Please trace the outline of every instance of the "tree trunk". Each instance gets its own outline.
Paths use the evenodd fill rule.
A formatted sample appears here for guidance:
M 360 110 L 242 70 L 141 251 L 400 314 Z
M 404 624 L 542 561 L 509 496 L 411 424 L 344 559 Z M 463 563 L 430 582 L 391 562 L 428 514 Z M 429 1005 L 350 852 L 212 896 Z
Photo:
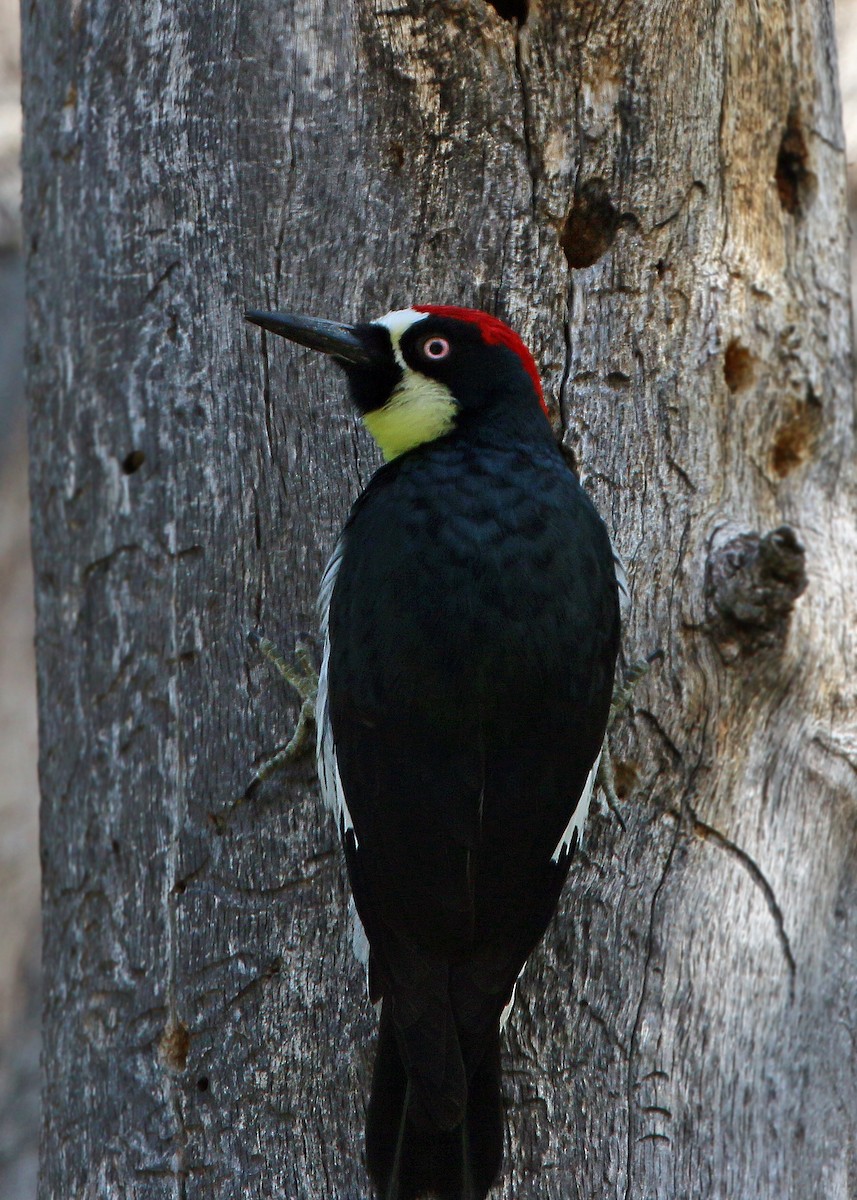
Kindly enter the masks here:
M 841 129 L 830 0 L 651 0 L 646 5 L 536 0 L 521 28 L 481 0 L 256 0 L 211 6 L 32 0 L 24 4 L 26 221 L 29 262 L 29 373 L 40 705 L 46 997 L 41 1197 L 366 1197 L 361 1135 L 375 1021 L 349 941 L 343 864 L 307 758 L 225 822 L 222 815 L 296 717 L 294 700 L 246 640 L 256 626 L 286 650 L 315 623 L 316 584 L 348 505 L 377 463 L 330 366 L 243 325 L 243 304 L 361 320 L 413 301 L 475 304 L 500 313 L 528 339 L 542 367 L 557 425 L 631 569 L 634 609 L 626 634 L 627 660 L 663 650 L 614 737 L 621 802 L 615 817 L 593 819 L 555 923 L 524 975 L 504 1054 L 510 1137 L 501 1195 L 512 1198 L 835 1198 L 857 1193 L 857 671 L 857 495 Z

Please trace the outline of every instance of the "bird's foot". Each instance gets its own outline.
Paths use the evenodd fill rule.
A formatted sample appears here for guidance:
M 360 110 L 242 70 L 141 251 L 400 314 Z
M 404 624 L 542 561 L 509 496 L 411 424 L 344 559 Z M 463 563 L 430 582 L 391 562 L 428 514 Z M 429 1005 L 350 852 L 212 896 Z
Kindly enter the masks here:
M 619 717 L 630 708 L 634 693 L 639 683 L 649 672 L 654 662 L 663 657 L 663 650 L 657 649 L 645 658 L 632 662 L 624 673 L 624 681 L 616 684 L 614 688 L 596 781 L 599 797 L 599 805 L 602 816 L 608 816 L 611 812 L 624 830 L 625 824 L 619 812 L 619 798 L 616 791 L 615 772 L 610 743 L 610 733 Z
M 282 677 L 297 693 L 301 700 L 301 707 L 294 731 L 288 742 L 280 747 L 259 766 L 243 794 L 231 803 L 226 813 L 221 815 L 218 823 L 225 825 L 237 807 L 246 802 L 253 800 L 264 782 L 289 764 L 296 761 L 309 751 L 313 743 L 316 718 L 316 703 L 319 679 L 306 645 L 297 643 L 294 663 L 289 663 L 271 641 L 254 630 L 247 634 L 250 641 L 277 670 Z
M 664 656 L 663 650 L 659 648 L 643 659 L 636 660 L 630 664 L 624 673 L 623 681 L 615 684 L 607 724 L 607 734 L 611 731 L 617 719 L 630 708 L 634 693 L 638 685 L 651 669 L 653 664 Z
M 266 659 L 273 664 L 284 680 L 297 692 L 302 702 L 297 724 L 291 738 L 259 767 L 245 792 L 243 799 L 251 799 L 263 782 L 288 764 L 302 757 L 311 748 L 316 718 L 316 702 L 318 691 L 319 677 L 312 663 L 308 647 L 300 642 L 296 648 L 294 664 L 288 663 L 276 646 L 267 638 L 252 630 L 249 635 L 251 643 L 255 644 Z
M 283 678 L 298 694 L 305 705 L 309 703 L 312 707 L 310 719 L 314 722 L 314 708 L 318 690 L 319 678 L 311 659 L 309 647 L 301 642 L 297 644 L 295 654 L 296 664 L 289 664 L 274 644 L 254 630 L 248 632 L 249 641 L 256 646 L 265 658 L 274 665 Z
M 626 827 L 619 808 L 619 800 L 616 789 L 614 766 L 609 738 L 609 734 L 605 734 L 596 779 L 596 798 L 600 815 L 606 818 L 612 815 L 624 831 Z

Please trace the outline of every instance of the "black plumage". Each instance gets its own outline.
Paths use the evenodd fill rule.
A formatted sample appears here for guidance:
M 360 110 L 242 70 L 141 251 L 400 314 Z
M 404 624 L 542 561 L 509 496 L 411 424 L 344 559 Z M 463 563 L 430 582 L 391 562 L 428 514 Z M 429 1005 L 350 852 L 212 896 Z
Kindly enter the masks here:
M 358 408 L 378 407 L 409 373 L 430 379 L 455 399 L 455 422 L 448 430 L 401 453 L 378 471 L 351 511 L 325 585 L 327 639 L 320 735 L 321 775 L 337 777 L 341 829 L 356 907 L 370 944 L 370 989 L 383 1008 L 367 1125 L 368 1168 L 384 1200 L 433 1195 L 445 1200 L 479 1200 L 500 1173 L 503 1139 L 499 1029 L 517 978 L 555 910 L 575 843 L 561 845 L 578 805 L 588 805 L 610 704 L 619 635 L 619 605 L 613 553 L 604 525 L 555 443 L 533 381 L 532 360 L 513 345 L 492 343 L 482 326 L 440 311 L 388 335 L 388 346 L 378 349 L 378 326 L 372 326 L 373 355 L 384 361 L 387 381 L 376 396 L 371 365 L 345 362 Z M 443 362 L 426 362 L 427 349 L 444 350 Z
M 358 502 L 345 530 L 342 558 L 330 606 L 329 705 L 338 766 L 357 840 L 347 857 L 356 906 L 369 938 L 378 992 L 388 998 L 381 1040 L 395 1029 L 399 1052 L 414 1078 L 414 1099 L 431 1125 L 448 1130 L 462 1124 L 470 1076 L 487 1055 L 496 1060 L 499 1019 L 518 974 L 550 919 L 568 868 L 568 855 L 551 860 L 600 748 L 611 694 L 618 635 L 618 605 L 610 542 L 593 507 L 548 436 L 522 442 L 498 420 L 486 430 L 466 428 L 382 467 Z M 490 1156 L 498 1161 L 503 1130 L 497 1121 Z

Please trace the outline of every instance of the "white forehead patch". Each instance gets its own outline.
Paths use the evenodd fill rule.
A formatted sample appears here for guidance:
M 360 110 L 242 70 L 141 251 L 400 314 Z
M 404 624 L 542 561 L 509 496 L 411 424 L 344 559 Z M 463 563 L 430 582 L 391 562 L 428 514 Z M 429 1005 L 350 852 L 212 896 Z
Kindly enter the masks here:
M 399 348 L 400 340 L 404 333 L 417 322 L 426 319 L 429 314 L 418 312 L 411 308 L 392 311 L 372 322 L 372 324 L 382 326 L 387 329 L 390 334 L 394 355 L 399 366 L 406 370 L 406 365 Z
M 415 322 L 426 319 L 429 314 L 424 312 L 419 312 L 412 308 L 400 310 L 394 310 L 375 320 L 372 324 L 383 326 L 388 329 L 392 337 L 398 340 Z
M 431 314 L 409 309 L 391 311 L 371 324 L 386 328 L 390 336 L 394 357 L 402 372 L 402 376 L 385 404 L 363 415 L 364 424 L 380 446 L 385 459 L 389 461 L 417 446 L 440 437 L 449 432 L 453 427 L 458 406 L 450 390 L 443 384 L 410 367 L 406 362 L 400 348 L 400 340 L 407 330 Z

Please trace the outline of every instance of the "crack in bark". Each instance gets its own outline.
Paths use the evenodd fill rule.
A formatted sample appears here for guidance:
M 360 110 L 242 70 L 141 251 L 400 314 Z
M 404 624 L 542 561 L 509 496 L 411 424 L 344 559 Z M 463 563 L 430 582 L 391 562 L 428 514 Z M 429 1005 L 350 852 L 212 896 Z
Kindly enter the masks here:
M 662 1141 L 669 1145 L 673 1144 L 669 1136 L 665 1134 L 657 1132 L 649 1132 L 651 1133 L 644 1134 L 637 1138 L 637 1143 L 648 1141 Z
M 531 214 L 533 221 L 537 223 L 537 198 L 539 174 L 531 132 L 532 116 L 529 92 L 524 69 L 523 48 L 524 26 L 519 26 L 515 33 L 514 67 L 519 83 L 523 114 L 522 133 L 531 185 Z
M 774 922 L 778 939 L 789 971 L 789 995 L 790 1003 L 794 1003 L 797 968 L 796 962 L 785 927 L 784 916 L 773 889 L 761 869 L 749 853 L 715 828 L 700 820 L 688 805 L 692 833 L 704 841 L 709 841 L 734 857 L 749 875 L 753 882 L 761 891 Z
M 280 300 L 280 288 L 282 276 L 283 257 L 287 225 L 288 194 L 284 197 L 280 211 L 275 250 L 274 275 L 274 294 L 275 308 L 279 308 Z M 288 160 L 286 166 L 286 177 L 291 182 L 295 166 L 294 132 L 296 103 L 294 90 L 289 90 L 287 105 L 288 109 L 286 135 L 288 147 Z
M 573 303 L 573 278 L 569 283 L 566 299 L 566 312 L 563 324 L 563 331 L 565 351 L 565 356 L 558 397 L 561 426 L 561 437 L 564 442 L 565 435 L 570 431 L 570 417 L 568 399 L 568 391 L 572 360 L 572 335 L 571 331 Z
M 653 892 L 649 915 L 649 925 L 646 943 L 646 954 L 639 1000 L 629 1043 L 626 1100 L 627 1125 L 626 1160 L 626 1184 L 624 1200 L 630 1200 L 632 1184 L 632 1155 L 634 1141 L 632 1127 L 632 1111 L 634 1100 L 633 1064 L 642 1016 L 648 988 L 650 969 L 653 956 L 653 948 L 656 908 L 672 864 L 680 833 L 681 823 L 679 814 L 671 812 L 675 822 L 674 836 L 664 865 L 661 877 Z
M 166 727 L 164 731 L 164 756 L 167 760 L 165 776 L 175 781 L 175 803 L 173 808 L 166 867 L 164 906 L 166 910 L 168 944 L 165 991 L 168 1031 L 186 1026 L 179 1012 L 176 982 L 178 974 L 178 907 L 180 899 L 175 887 L 180 880 L 181 833 L 186 815 L 186 802 L 184 786 L 184 762 L 182 748 L 182 725 L 178 718 L 179 706 L 178 690 L 179 628 L 178 577 L 180 566 L 176 553 L 178 530 L 177 496 L 173 487 L 166 502 L 172 518 L 167 527 L 167 548 L 171 565 L 171 575 L 167 621 L 168 625 L 167 708 Z M 174 1075 L 167 1070 L 166 1087 L 175 1122 L 175 1157 L 173 1173 L 177 1200 L 186 1200 L 188 1128 L 185 1117 L 183 1092 Z
M 263 365 L 263 396 L 266 436 L 267 437 L 269 456 L 272 454 L 274 441 L 272 430 L 272 412 L 270 378 L 270 369 L 268 353 L 267 334 L 263 329 L 261 339 L 261 349 Z
M 578 1003 L 580 1007 L 588 1016 L 602 1031 L 608 1043 L 621 1054 L 624 1059 L 628 1062 L 628 1052 L 605 1017 L 585 998 L 581 998 Z
M 248 906 L 260 905 L 260 907 L 247 907 L 247 911 L 261 911 L 283 897 L 290 897 L 297 891 L 315 883 L 319 875 L 335 868 L 339 855 L 338 847 L 320 855 L 313 861 L 317 863 L 314 869 L 309 869 L 309 863 L 303 872 L 294 874 L 280 883 L 267 888 L 246 886 L 230 883 L 221 877 L 214 876 L 206 884 L 206 892 L 221 901 L 234 903 L 247 902 Z
M 144 305 L 152 301 L 156 296 L 161 287 L 170 277 L 175 269 L 181 265 L 181 260 L 174 260 L 158 275 L 144 297 Z
M 282 972 L 283 961 L 280 956 L 271 961 L 263 971 L 243 986 L 231 998 L 224 1000 L 224 1010 L 229 1011 L 234 1009 L 250 996 L 259 991 L 263 991 L 268 984 Z
M 846 763 L 857 774 L 857 732 L 826 730 L 820 730 L 813 735 L 812 741 L 828 753 Z
M 671 1110 L 663 1106 L 657 1105 L 645 1105 L 640 1108 L 641 1112 L 649 1114 L 660 1115 L 672 1121 L 673 1115 Z
M 637 706 L 634 710 L 634 714 L 643 718 L 649 722 L 676 763 L 681 763 L 683 757 L 681 751 L 666 731 L 656 715 L 650 709 Z
M 115 546 L 106 553 L 84 565 L 81 574 L 82 580 L 87 581 L 91 575 L 97 571 L 109 568 L 120 555 L 142 553 L 146 553 L 142 545 L 135 543 L 126 543 Z

